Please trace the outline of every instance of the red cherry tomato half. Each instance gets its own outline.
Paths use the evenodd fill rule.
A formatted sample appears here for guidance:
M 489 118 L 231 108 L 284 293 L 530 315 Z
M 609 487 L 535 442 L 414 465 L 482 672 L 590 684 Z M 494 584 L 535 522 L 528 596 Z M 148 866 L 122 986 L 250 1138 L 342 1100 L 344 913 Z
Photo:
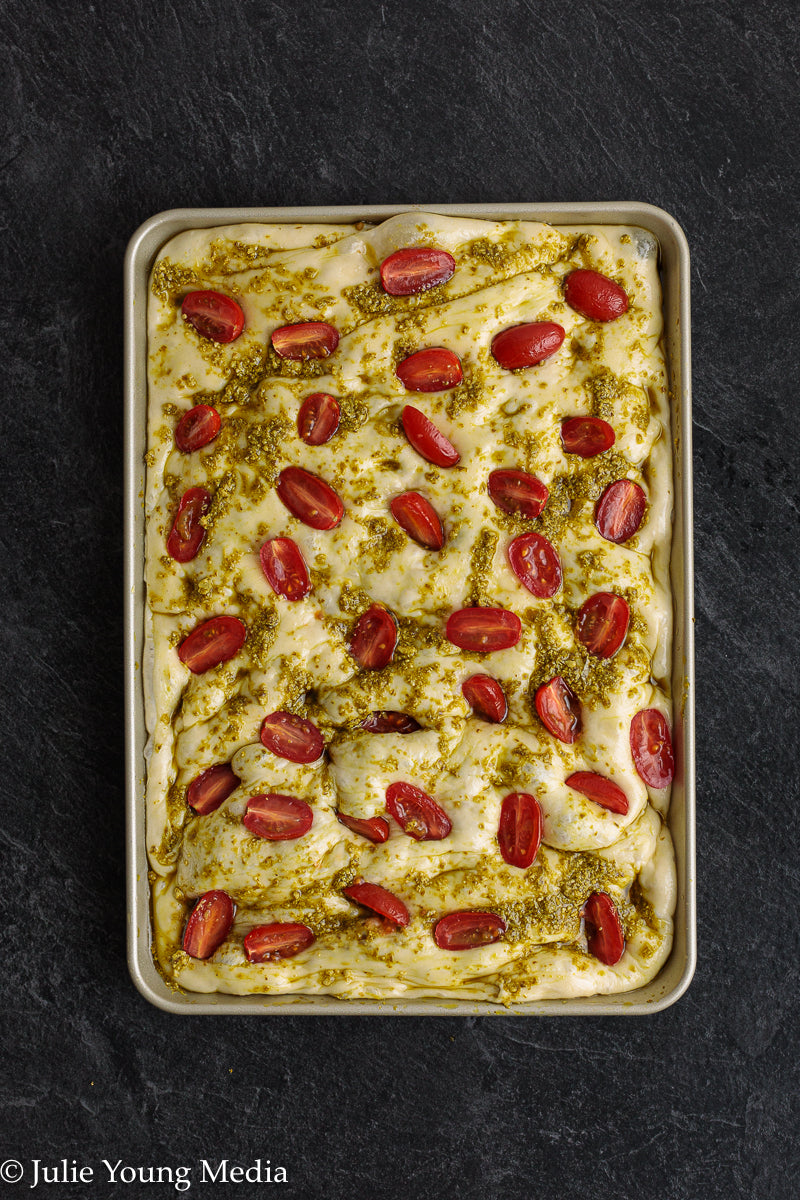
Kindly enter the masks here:
M 381 265 L 380 271 L 382 286 L 389 295 L 400 296 L 417 294 L 437 285 L 447 282 L 455 273 L 455 259 L 447 252 L 440 249 L 422 247 L 400 249 L 386 258 Z
M 315 763 L 322 755 L 324 748 L 324 741 L 321 733 L 311 721 L 287 711 L 277 711 L 265 717 L 261 727 L 260 738 L 263 745 L 277 756 L 295 763 Z
M 603 659 L 608 659 L 614 656 L 624 643 L 628 629 L 630 617 L 630 609 L 624 598 L 613 593 L 601 592 L 590 596 L 580 608 L 577 617 L 577 638 L 592 654 Z
M 260 561 L 265 577 L 276 594 L 290 601 L 300 601 L 310 592 L 310 581 L 308 571 L 300 549 L 292 539 L 284 537 L 270 539 L 263 544 L 260 550 Z
M 529 532 L 516 537 L 510 544 L 507 551 L 508 561 L 515 575 L 525 588 L 538 598 L 544 599 L 550 598 L 558 592 L 562 581 L 562 570 L 559 555 L 547 538 L 536 532 Z
M 559 350 L 565 337 L 565 330 L 559 325 L 552 322 L 534 322 L 511 327 L 495 335 L 491 345 L 491 353 L 500 366 L 508 370 L 516 370 L 534 366 L 549 358 Z
M 591 270 L 582 269 L 571 272 L 566 278 L 564 286 L 565 299 L 571 308 L 591 320 L 606 322 L 616 319 L 627 311 L 629 306 L 629 299 L 624 289 L 614 281 L 599 273 Z
M 625 949 L 625 940 L 619 915 L 611 898 L 605 892 L 593 892 L 587 900 L 581 914 L 584 920 L 589 952 L 601 962 L 609 966 L 615 965 L 622 957 Z
M 507 700 L 503 689 L 497 680 L 485 674 L 477 674 L 470 677 L 462 683 L 462 693 L 475 714 L 492 723 L 500 723 L 505 720 L 508 710 Z
M 216 616 L 197 626 L 183 641 L 178 648 L 178 658 L 195 674 L 200 674 L 227 661 L 236 655 L 244 644 L 247 632 L 245 624 L 237 618 L 229 616 Z
M 452 825 L 446 813 L 428 794 L 413 785 L 403 782 L 390 784 L 386 791 L 386 801 L 387 811 L 401 827 L 406 835 L 416 841 L 427 840 L 441 840 L 447 837 L 451 831 Z
M 624 815 L 629 812 L 629 803 L 625 792 L 616 784 L 605 777 L 593 772 L 575 772 L 566 779 L 566 784 L 593 802 L 610 811 Z
M 407 907 L 401 900 L 386 889 L 378 885 L 362 881 L 343 888 L 344 895 L 355 902 L 369 908 L 399 926 L 407 926 L 410 918 Z
M 203 894 L 197 902 L 187 922 L 182 943 L 184 952 L 196 959 L 206 959 L 212 956 L 215 951 L 226 939 L 233 923 L 235 912 L 235 905 L 226 892 L 219 890 L 212 890 Z
M 206 489 L 198 487 L 187 490 L 181 498 L 176 516 L 166 543 L 168 552 L 175 561 L 185 563 L 194 559 L 198 553 L 205 538 L 206 530 L 200 521 L 209 509 L 211 502 L 211 495 Z
M 595 506 L 595 525 L 601 536 L 607 540 L 619 544 L 624 543 L 638 531 L 643 518 L 646 506 L 645 493 L 637 483 L 627 479 L 620 479 L 608 485 Z
M 303 924 L 286 922 L 263 925 L 252 929 L 244 938 L 244 951 L 249 962 L 258 963 L 290 958 L 311 946 L 316 940 L 313 931 Z
M 525 793 L 512 793 L 503 799 L 497 836 L 502 858 L 510 865 L 522 869 L 527 869 L 535 860 L 542 839 L 543 819 L 541 808 L 535 796 Z
M 353 832 L 375 844 L 385 843 L 388 839 L 390 831 L 388 822 L 383 817 L 357 818 L 343 813 L 337 809 L 336 816 L 340 822 Z
M 535 705 L 538 715 L 548 731 L 559 740 L 567 744 L 573 744 L 581 730 L 581 721 L 580 708 L 577 698 L 563 678 L 557 676 L 538 688 L 535 695 Z
M 459 951 L 484 946 L 498 941 L 506 931 L 506 924 L 498 915 L 486 912 L 455 912 L 447 915 L 439 920 L 434 927 L 434 940 L 440 949 Z
M 412 447 L 426 460 L 440 467 L 452 467 L 460 461 L 460 454 L 445 435 L 418 409 L 408 405 L 403 408 L 401 418 L 405 434 Z
M 403 712 L 387 710 L 373 712 L 361 722 L 361 728 L 369 732 L 378 734 L 391 733 L 407 734 L 418 731 L 421 727 L 414 718 Z
M 535 476 L 513 469 L 498 469 L 489 475 L 487 489 L 490 497 L 497 507 L 508 513 L 518 513 L 527 518 L 537 518 L 543 510 L 549 494 L 547 487 Z
M 217 437 L 221 426 L 221 418 L 216 409 L 207 405 L 197 405 L 183 415 L 175 430 L 175 442 L 178 449 L 185 453 L 193 452 L 207 445 Z
M 327 443 L 337 431 L 340 420 L 340 405 L 335 397 L 326 393 L 313 393 L 305 398 L 300 408 L 297 419 L 297 425 L 299 436 L 306 444 L 316 446 Z
M 186 796 L 187 805 L 199 815 L 207 815 L 215 811 L 238 788 L 240 781 L 233 771 L 230 763 L 221 763 L 208 768 L 195 777 L 189 785 Z
M 381 606 L 373 604 L 356 622 L 349 645 L 349 649 L 359 666 L 365 670 L 379 670 L 387 666 L 393 657 L 397 641 L 397 626 L 391 614 Z
M 305 801 L 291 796 L 273 793 L 255 795 L 248 801 L 242 822 L 249 832 L 260 838 L 271 841 L 282 841 L 295 840 L 304 836 L 313 824 L 313 810 Z
M 244 314 L 239 304 L 230 297 L 214 291 L 200 291 L 187 294 L 182 301 L 182 316 L 201 336 L 219 343 L 229 343 L 239 338 L 244 326 Z
M 341 500 L 331 486 L 321 478 L 299 467 L 291 466 L 284 469 L 279 475 L 277 487 L 278 496 L 289 511 L 300 520 L 311 527 L 320 530 L 328 530 L 337 526 L 341 520 L 344 513 L 344 507 Z
M 637 712 L 632 720 L 630 730 L 630 742 L 635 768 L 643 782 L 650 787 L 660 789 L 667 787 L 674 777 L 674 758 L 669 726 L 663 714 L 655 708 Z
M 298 361 L 327 358 L 337 348 L 339 341 L 339 332 L 332 326 L 323 322 L 304 322 L 284 326 L 273 331 L 271 338 L 272 345 L 278 355 L 289 360 Z
M 561 439 L 566 452 L 586 458 L 591 458 L 611 448 L 615 442 L 615 433 L 611 425 L 597 417 L 584 416 L 565 419 L 561 425 Z
M 442 347 L 435 347 L 418 351 L 400 362 L 396 369 L 396 374 L 407 391 L 428 393 L 444 391 L 455 387 L 462 382 L 463 376 L 461 361 L 454 352 Z
M 451 643 L 464 650 L 479 653 L 486 653 L 513 647 L 520 639 L 522 626 L 519 617 L 513 612 L 500 608 L 478 607 L 469 607 L 451 614 L 446 625 L 446 637 Z
M 445 539 L 442 523 L 435 510 L 428 500 L 418 492 L 408 492 L 391 499 L 390 509 L 394 518 L 403 530 L 416 542 L 424 548 L 437 551 L 443 547 Z

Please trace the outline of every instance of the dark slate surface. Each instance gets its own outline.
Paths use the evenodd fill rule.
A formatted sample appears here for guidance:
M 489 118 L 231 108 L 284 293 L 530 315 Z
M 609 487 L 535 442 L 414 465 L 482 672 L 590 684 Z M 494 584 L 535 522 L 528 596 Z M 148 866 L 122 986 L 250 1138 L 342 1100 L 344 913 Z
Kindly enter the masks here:
M 3 644 L 4 862 L 2 1157 L 21 1160 L 26 1177 L 0 1194 L 17 1196 L 33 1181 L 31 1159 L 93 1166 L 92 1184 L 50 1186 L 54 1197 L 111 1195 L 102 1161 L 193 1167 L 192 1195 L 279 1193 L 302 1198 L 561 1197 L 792 1197 L 797 1195 L 797 575 L 798 538 L 796 288 L 798 211 L 797 6 L 785 2 L 623 3 L 340 2 L 15 3 L 0 5 L 3 386 Z M 699 971 L 687 996 L 668 1012 L 637 1020 L 180 1019 L 149 1008 L 128 982 L 124 943 L 121 655 L 121 261 L 129 234 L 154 211 L 180 206 L 421 201 L 640 199 L 665 207 L 684 225 L 693 251 L 699 793 Z M 288 1169 L 288 1186 L 200 1184 L 200 1159 L 251 1164 L 257 1156 Z M 174 1194 L 166 1184 L 117 1188 L 131 1197 Z

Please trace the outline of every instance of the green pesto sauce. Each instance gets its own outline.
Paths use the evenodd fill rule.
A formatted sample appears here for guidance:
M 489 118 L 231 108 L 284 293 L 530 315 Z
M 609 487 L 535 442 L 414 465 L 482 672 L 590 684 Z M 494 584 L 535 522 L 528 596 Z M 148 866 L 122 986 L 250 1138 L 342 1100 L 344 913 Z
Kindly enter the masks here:
M 362 543 L 359 553 L 367 555 L 376 571 L 381 572 L 385 571 L 392 557 L 406 546 L 408 539 L 396 526 L 384 517 L 367 518 L 362 522 L 368 532 L 368 539 L 366 543 Z
M 377 281 L 354 285 L 344 289 L 344 295 L 358 312 L 366 318 L 410 313 L 417 309 L 436 305 L 445 302 L 448 298 L 444 285 L 438 285 L 423 292 L 407 296 L 392 296 L 385 292 L 381 284 Z
M 236 492 L 237 478 L 235 471 L 228 471 L 217 482 L 208 511 L 203 517 L 201 521 L 205 528 L 209 537 L 213 532 L 216 523 L 230 511 L 232 499 Z
M 446 406 L 446 413 L 451 419 L 464 411 L 473 412 L 478 408 L 484 398 L 485 378 L 482 372 L 474 367 L 465 377 L 462 382 L 449 394 Z
M 645 895 L 638 876 L 630 887 L 628 899 L 636 915 L 650 929 L 657 932 L 658 926 L 658 920 L 651 904 Z
M 491 606 L 490 589 L 492 578 L 492 566 L 499 539 L 498 533 L 493 530 L 482 529 L 473 545 L 470 556 L 470 569 L 467 588 L 467 606 Z
M 529 684 L 530 711 L 536 716 L 534 700 L 536 689 L 556 676 L 561 676 L 581 702 L 593 707 L 600 706 L 609 707 L 616 691 L 621 684 L 622 672 L 618 658 L 604 660 L 590 654 L 577 640 L 565 646 L 558 644 L 554 613 L 541 608 L 533 616 L 536 652 L 535 666 Z
M 248 622 L 247 647 L 250 659 L 254 664 L 265 671 L 271 664 L 270 651 L 276 637 L 279 623 L 279 618 L 275 608 L 270 602 L 262 606 L 257 616 Z
M 449 644 L 444 636 L 442 622 L 411 616 L 398 617 L 398 640 L 394 658 L 395 662 L 406 663 L 421 649 L 427 648 L 445 651 L 449 648 Z M 417 671 L 424 672 L 434 669 L 431 663 L 427 666 L 418 668 Z M 412 672 L 405 670 L 404 677 L 410 680 Z
M 199 577 L 186 574 L 183 579 L 183 583 L 185 595 L 184 607 L 190 610 L 195 608 L 208 609 L 222 600 L 226 593 L 227 587 L 226 582 L 215 575 Z
M 274 252 L 261 245 L 219 237 L 210 244 L 208 263 L 203 265 L 213 274 L 228 275 L 247 269 L 252 270 L 265 265 Z
M 310 379 L 330 373 L 331 369 L 329 358 L 296 360 L 285 358 L 277 354 L 271 343 L 264 347 L 264 363 L 263 376 L 290 378 L 301 378 Z
M 609 368 L 602 368 L 594 373 L 583 385 L 588 393 L 591 414 L 613 423 L 614 417 L 623 415 L 641 430 L 646 433 L 650 418 L 650 401 L 644 392 L 617 376 Z
M 364 612 L 370 607 L 371 601 L 369 596 L 363 589 L 355 587 L 347 581 L 343 581 L 340 591 L 338 604 L 341 611 L 352 614 L 360 614 Z
M 370 411 L 368 402 L 357 394 L 348 392 L 339 392 L 337 397 L 340 405 L 340 419 L 339 432 L 344 433 L 354 432 L 363 426 L 369 418 Z
M 516 264 L 522 255 L 519 247 L 510 245 L 502 240 L 493 241 L 485 237 L 474 240 L 468 244 L 466 249 L 468 256 L 477 261 L 484 262 L 496 269 L 502 270 Z
M 175 301 L 184 291 L 196 289 L 201 281 L 195 271 L 187 266 L 178 264 L 167 257 L 160 260 L 153 269 L 151 280 L 151 290 L 154 295 L 163 302 Z
M 520 460 L 519 467 L 529 473 L 534 470 L 537 459 L 543 448 L 541 435 L 529 430 L 520 430 L 510 423 L 502 429 L 502 440 L 504 444 L 518 450 Z

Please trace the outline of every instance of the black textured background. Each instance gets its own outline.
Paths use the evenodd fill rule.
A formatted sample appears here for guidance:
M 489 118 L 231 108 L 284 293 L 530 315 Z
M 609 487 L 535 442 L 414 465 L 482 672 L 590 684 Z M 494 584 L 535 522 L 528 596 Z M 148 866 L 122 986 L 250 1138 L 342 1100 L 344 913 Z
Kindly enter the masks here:
M 108 1196 L 100 1160 L 196 1166 L 191 1196 L 283 1194 L 308 1200 L 430 1200 L 748 1197 L 798 1197 L 798 780 L 797 457 L 798 7 L 787 0 L 508 2 L 271 2 L 267 0 L 0 3 L 2 451 L 3 519 L 2 721 L 3 777 L 3 1067 L 0 1155 L 22 1160 L 27 1178 L 0 1195 L 23 1195 L 32 1159 L 76 1158 L 99 1169 L 93 1186 L 41 1188 L 56 1197 Z M 148 1007 L 128 981 L 124 942 L 121 657 L 121 263 L 127 240 L 142 220 L 162 209 L 187 205 L 637 199 L 665 207 L 685 228 L 693 253 L 698 702 L 699 969 L 688 995 L 669 1011 L 641 1019 L 289 1019 L 177 1018 Z M 199 1185 L 200 1158 L 249 1163 L 258 1155 L 288 1169 L 287 1187 Z M 168 1186 L 129 1186 L 114 1193 L 136 1197 L 175 1194 Z

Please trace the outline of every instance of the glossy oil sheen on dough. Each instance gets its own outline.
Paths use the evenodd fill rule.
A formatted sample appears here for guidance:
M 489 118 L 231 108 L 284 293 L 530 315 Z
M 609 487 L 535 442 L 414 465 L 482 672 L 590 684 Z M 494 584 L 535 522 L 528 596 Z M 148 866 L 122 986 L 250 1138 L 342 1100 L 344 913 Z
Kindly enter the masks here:
M 181 292 L 206 287 L 235 296 L 245 311 L 245 333 L 229 347 L 205 342 L 183 323 L 175 295 L 150 294 L 147 585 L 148 846 L 153 874 L 154 950 L 164 976 L 193 991 L 320 993 L 349 997 L 429 996 L 514 1001 L 608 993 L 638 987 L 654 976 L 670 951 L 675 891 L 673 848 L 664 822 L 668 794 L 648 791 L 634 770 L 627 736 L 637 710 L 657 706 L 669 717 L 671 610 L 668 571 L 672 502 L 669 415 L 661 336 L 660 296 L 654 240 L 640 230 L 617 227 L 561 229 L 525 222 L 497 223 L 414 213 L 362 231 L 346 226 L 239 226 L 181 233 L 158 256 L 192 272 Z M 562 452 L 560 420 L 590 411 L 590 378 L 601 367 L 618 380 L 609 415 L 627 471 L 647 494 L 646 520 L 636 537 L 621 547 L 600 539 L 592 520 L 594 501 L 574 502 L 557 543 L 565 580 L 554 601 L 538 601 L 521 587 L 507 565 L 505 547 L 525 526 L 507 522 L 486 495 L 486 476 L 499 466 L 529 469 L 549 487 L 586 464 Z M 627 590 L 635 620 L 617 663 L 617 686 L 609 704 L 583 705 L 583 733 L 572 747 L 556 741 L 537 722 L 529 692 L 545 619 L 549 645 L 574 649 L 574 613 L 589 594 Z M 351 289 L 376 282 L 379 263 L 397 247 L 434 243 L 456 257 L 455 277 L 422 305 L 400 301 L 393 312 L 370 316 Z M 386 786 L 404 779 L 435 795 L 454 825 L 444 842 L 413 842 L 394 825 L 388 843 L 375 847 L 345 829 L 334 810 L 367 817 L 383 812 Z M 236 390 L 237 367 L 282 323 L 327 320 L 343 335 L 336 351 L 314 378 L 255 372 Z M 266 653 L 243 652 L 227 664 L 196 678 L 178 660 L 175 645 L 201 620 L 224 611 L 267 633 Z M 628 915 L 626 953 L 615 967 L 606 967 L 588 954 L 579 923 L 583 865 L 607 866 L 608 892 Z M 447 614 L 471 602 L 513 608 L 524 624 L 519 645 L 487 656 L 464 655 L 440 636 Z M 276 474 L 293 463 L 327 478 L 345 503 L 345 518 L 333 531 L 314 531 L 290 516 L 274 492 Z M 182 567 L 164 551 L 177 499 L 189 487 L 221 484 L 229 499 L 196 560 Z M 523 872 L 504 864 L 495 841 L 501 803 L 510 790 L 534 792 L 544 812 L 544 839 L 534 866 Z M 269 790 L 303 797 L 315 809 L 312 831 L 296 842 L 272 843 L 253 838 L 240 822 L 248 797 Z M 567 330 L 563 350 L 536 368 L 511 374 L 494 363 L 488 348 L 499 329 L 539 318 L 558 321 Z M 605 327 L 586 321 L 564 304 L 560 281 L 575 266 L 591 266 L 621 281 L 632 299 L 630 313 Z M 352 625 L 369 601 L 385 604 L 401 621 L 401 660 L 379 673 L 360 673 L 346 649 Z M 322 763 L 302 767 L 274 757 L 258 740 L 263 715 L 282 708 L 308 712 L 326 735 L 327 753 Z M 460 355 L 471 394 L 408 395 L 393 372 L 398 355 L 441 344 Z M 194 961 L 179 950 L 184 922 L 195 896 L 222 887 L 238 904 L 229 938 L 208 962 Z M 430 931 L 439 915 L 462 908 L 501 912 L 508 921 L 508 937 L 490 946 L 458 953 L 437 950 Z M 267 536 L 294 537 L 311 569 L 312 592 L 297 604 L 274 597 L 261 571 L 257 551 Z M 235 453 L 222 440 L 191 456 L 174 449 L 174 426 L 199 395 L 227 389 L 217 405 L 224 422 L 238 421 Z M 241 945 L 248 928 L 279 920 L 305 922 L 318 934 L 313 947 L 282 963 L 247 964 Z M 409 489 L 424 492 L 444 521 L 448 542 L 437 554 L 399 535 L 387 508 L 390 498 Z M 354 875 L 382 884 L 402 898 L 412 915 L 409 927 L 387 936 L 375 931 L 341 892 Z M 430 416 L 462 453 L 458 468 L 434 468 L 415 453 L 398 430 L 399 412 L 408 401 Z M 344 424 L 330 444 L 309 448 L 296 436 L 296 410 L 310 391 L 328 391 L 343 399 Z M 206 766 L 230 760 L 242 784 L 215 814 L 197 818 L 184 806 L 185 787 Z M 483 670 L 500 679 L 509 698 L 509 719 L 495 727 L 472 717 L 460 689 L 464 678 Z M 627 792 L 631 808 L 625 817 L 604 811 L 564 785 L 577 769 L 606 773 Z M 411 735 L 370 735 L 358 722 L 376 708 L 410 711 L 424 728 Z M 489 570 L 474 572 L 476 542 L 488 532 Z

